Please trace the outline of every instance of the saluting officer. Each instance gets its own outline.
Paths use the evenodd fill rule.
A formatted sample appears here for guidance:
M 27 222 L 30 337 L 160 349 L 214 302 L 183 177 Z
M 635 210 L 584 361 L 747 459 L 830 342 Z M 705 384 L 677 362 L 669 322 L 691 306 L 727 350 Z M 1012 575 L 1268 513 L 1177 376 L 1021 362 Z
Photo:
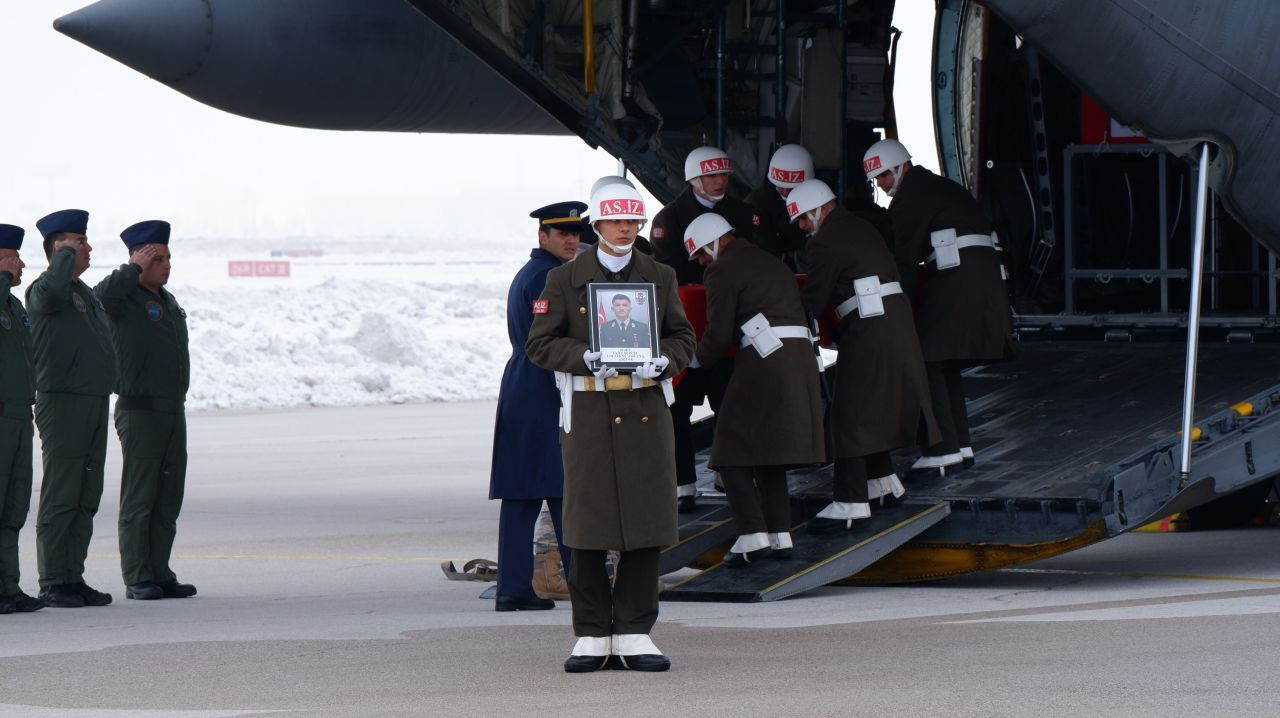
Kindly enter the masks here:
M 756 241 L 759 246 L 775 256 L 781 258 L 794 270 L 800 267 L 798 253 L 803 250 L 808 236 L 798 226 L 790 221 L 785 201 L 791 190 L 803 182 L 814 178 L 814 168 L 810 153 L 800 144 L 786 144 L 778 148 L 771 158 L 766 179 L 761 185 L 747 196 L 746 200 L 760 219 L 760 226 Z
M 184 402 L 191 378 L 186 313 L 166 288 L 171 272 L 170 223 L 160 220 L 147 220 L 128 227 L 120 235 L 129 252 L 129 261 L 102 280 L 95 289 L 106 310 L 119 369 L 115 423 L 124 454 L 118 527 L 122 572 L 128 599 L 189 598 L 197 593 L 195 586 L 179 582 L 169 564 L 183 498 L 187 463 L 187 440 Z
M 689 257 L 684 245 L 685 230 L 694 219 L 705 213 L 715 213 L 726 219 L 739 236 L 753 240 L 761 220 L 747 204 L 727 194 L 729 179 L 734 170 L 733 162 L 723 150 L 713 147 L 700 147 L 689 153 L 684 163 L 686 185 L 679 195 L 656 215 L 650 235 L 656 259 L 674 269 L 681 285 L 702 284 L 704 267 Z M 676 387 L 676 401 L 671 407 L 678 477 L 679 510 L 685 512 L 696 511 L 696 474 L 690 420 L 694 408 L 709 399 L 712 410 L 717 412 L 733 367 L 733 358 L 719 358 L 714 365 L 690 367 Z
M 828 185 L 819 180 L 810 180 L 793 189 L 788 198 L 788 213 L 810 236 L 806 249 L 807 279 L 802 292 L 804 307 L 818 317 L 832 304 L 840 317 L 835 334 L 839 355 L 832 408 L 834 474 L 833 501 L 810 522 L 809 530 L 819 532 L 851 528 L 855 520 L 870 517 L 869 500 L 892 493 L 896 498 L 905 492 L 890 459 L 891 450 L 912 444 L 921 431 L 936 438 L 937 432 L 929 401 L 928 386 L 909 301 L 903 293 L 892 255 L 874 226 L 840 207 Z
M 721 420 L 716 423 L 709 464 L 720 472 L 739 534 L 723 561 L 726 566 L 738 567 L 771 554 L 786 558 L 792 547 L 789 497 L 786 474 L 787 468 L 824 462 L 825 454 L 821 399 L 815 356 L 795 277 L 782 261 L 750 243 L 736 240 L 727 221 L 715 214 L 705 214 L 694 220 L 684 232 L 688 254 L 706 268 L 707 326 L 696 351 L 699 362 L 712 363 L 734 344 L 742 345 L 722 403 Z
M 644 201 L 636 190 L 617 183 L 599 189 L 590 204 L 593 227 L 599 238 L 597 248 L 548 273 L 541 312 L 535 315 L 526 348 L 532 362 L 555 372 L 562 396 L 561 435 L 565 473 L 564 542 L 573 549 L 568 576 L 576 643 L 564 669 L 569 672 L 589 672 L 603 668 L 612 657 L 626 669 L 663 672 L 671 665 L 648 637 L 658 615 L 659 550 L 677 540 L 672 432 L 667 406 L 670 378 L 686 367 L 694 349 L 694 333 L 680 303 L 674 271 L 631 249 L 645 216 Z M 602 356 L 589 345 L 589 328 L 597 313 L 588 309 L 587 284 L 594 282 L 654 283 L 660 342 L 655 357 L 627 376 L 606 365 L 592 367 Z M 622 552 L 611 589 L 604 561 L 609 550 Z
M 538 598 L 532 589 L 534 531 L 543 503 L 547 503 L 566 572 L 569 565 L 569 552 L 563 543 L 561 524 L 563 485 L 563 471 L 557 422 L 560 400 L 552 372 L 534 365 L 525 352 L 525 344 L 535 315 L 546 313 L 546 304 L 540 299 L 548 272 L 575 257 L 583 228 L 582 217 L 588 206 L 580 202 L 562 202 L 537 209 L 529 215 L 538 220 L 537 246 L 511 284 L 507 301 L 507 325 L 513 353 L 505 366 L 497 406 L 489 499 L 501 499 L 496 600 L 495 611 L 554 609 L 554 601 Z
M 27 289 L 27 305 L 30 313 L 36 372 L 35 420 L 41 439 L 43 475 L 36 528 L 41 597 L 49 607 L 107 606 L 112 596 L 89 587 L 83 580 L 85 559 L 92 536 L 92 523 L 102 495 L 107 438 L 108 399 L 116 384 L 116 362 L 101 303 L 91 289 L 79 279 L 89 265 L 92 248 L 87 237 L 88 212 L 76 209 L 57 211 L 37 221 L 50 267 Z
M 24 594 L 19 585 L 18 537 L 29 511 L 33 478 L 32 409 L 35 393 L 35 378 L 29 316 L 11 289 L 20 285 L 25 264 L 18 254 L 26 231 L 14 225 L 0 224 L 0 614 L 37 611 L 44 606 L 43 600 Z
M 1011 319 L 996 235 L 983 210 L 964 187 L 911 164 L 909 151 L 897 140 L 882 140 L 872 145 L 863 156 L 866 175 L 893 199 L 888 210 L 894 233 L 894 250 L 904 289 L 915 304 L 915 320 L 927 370 L 934 414 L 942 436 L 937 443 L 921 442 L 922 455 L 912 468 L 936 472 L 971 464 L 974 458 L 961 374 L 965 368 L 1012 359 Z

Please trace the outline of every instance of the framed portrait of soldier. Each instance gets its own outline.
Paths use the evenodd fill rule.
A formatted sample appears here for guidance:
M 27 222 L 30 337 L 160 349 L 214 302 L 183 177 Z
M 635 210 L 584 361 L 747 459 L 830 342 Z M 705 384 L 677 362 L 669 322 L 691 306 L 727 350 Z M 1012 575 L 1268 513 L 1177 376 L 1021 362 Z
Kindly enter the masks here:
M 650 283 L 588 283 L 587 288 L 589 305 L 594 309 L 594 320 L 590 322 L 591 349 L 602 354 L 600 362 L 623 373 L 633 371 L 646 361 L 656 358 L 660 353 L 655 285 Z

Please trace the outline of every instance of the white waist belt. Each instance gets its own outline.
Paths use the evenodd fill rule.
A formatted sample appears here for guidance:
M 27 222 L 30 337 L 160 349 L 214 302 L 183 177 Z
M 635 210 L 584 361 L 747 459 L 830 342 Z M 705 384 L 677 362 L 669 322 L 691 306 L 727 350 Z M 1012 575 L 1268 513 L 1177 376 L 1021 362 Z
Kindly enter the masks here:
M 877 278 L 870 277 L 855 281 L 855 294 L 835 308 L 840 320 L 857 311 L 860 318 L 865 318 L 882 315 L 884 310 L 882 301 L 883 297 L 902 293 L 900 282 L 879 283 Z
M 955 235 L 954 228 L 931 232 L 930 237 L 931 245 L 934 249 L 925 260 L 923 264 L 934 262 L 938 269 L 946 269 L 961 265 L 959 250 L 971 247 L 987 247 L 1000 251 L 996 233 L 984 234 Z
M 812 336 L 808 328 L 801 326 L 778 326 L 774 327 L 770 327 L 773 335 L 780 339 L 803 339 L 807 341 L 812 341 Z M 745 336 L 740 343 L 742 348 L 746 348 L 754 345 L 752 339 Z
M 566 434 L 571 432 L 573 392 L 584 392 L 629 391 L 657 386 L 661 387 L 667 406 L 671 406 L 675 399 L 672 379 L 654 380 L 643 379 L 635 374 L 625 374 L 598 380 L 595 376 L 579 376 L 564 372 L 554 371 L 557 388 L 560 394 L 561 406 L 559 421 L 561 427 Z

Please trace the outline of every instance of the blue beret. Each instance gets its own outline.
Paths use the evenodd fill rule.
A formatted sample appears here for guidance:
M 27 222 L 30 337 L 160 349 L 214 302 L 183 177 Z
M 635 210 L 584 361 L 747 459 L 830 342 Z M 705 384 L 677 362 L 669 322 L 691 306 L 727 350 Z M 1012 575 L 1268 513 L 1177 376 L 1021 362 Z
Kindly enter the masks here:
M 584 228 L 582 218 L 588 207 L 584 202 L 569 201 L 547 205 L 531 212 L 530 216 L 539 220 L 539 227 L 552 227 L 570 232 L 582 232 Z
M 147 220 L 135 224 L 127 228 L 121 233 L 121 237 L 127 248 L 132 249 L 138 245 L 155 243 L 168 245 L 171 227 L 168 222 L 161 220 Z
M 52 235 L 65 232 L 81 234 L 87 234 L 88 211 L 76 209 L 67 209 L 54 212 L 38 220 L 36 224 L 43 237 L 47 239 Z
M 4 224 L 0 224 L 0 249 L 5 249 L 20 250 L 25 233 L 24 229 L 14 225 Z

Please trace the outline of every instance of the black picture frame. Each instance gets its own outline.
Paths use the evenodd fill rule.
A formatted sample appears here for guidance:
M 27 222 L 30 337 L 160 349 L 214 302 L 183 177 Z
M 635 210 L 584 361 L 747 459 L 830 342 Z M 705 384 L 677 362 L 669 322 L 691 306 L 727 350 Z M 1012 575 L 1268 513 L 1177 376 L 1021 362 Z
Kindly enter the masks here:
M 598 369 L 600 364 L 605 364 L 621 373 L 631 373 L 644 363 L 661 355 L 655 285 L 651 283 L 588 283 L 587 288 L 591 349 L 603 355 L 594 368 Z M 623 297 L 628 310 L 625 324 L 617 322 L 617 312 L 621 307 Z M 615 300 L 620 303 L 615 310 Z

